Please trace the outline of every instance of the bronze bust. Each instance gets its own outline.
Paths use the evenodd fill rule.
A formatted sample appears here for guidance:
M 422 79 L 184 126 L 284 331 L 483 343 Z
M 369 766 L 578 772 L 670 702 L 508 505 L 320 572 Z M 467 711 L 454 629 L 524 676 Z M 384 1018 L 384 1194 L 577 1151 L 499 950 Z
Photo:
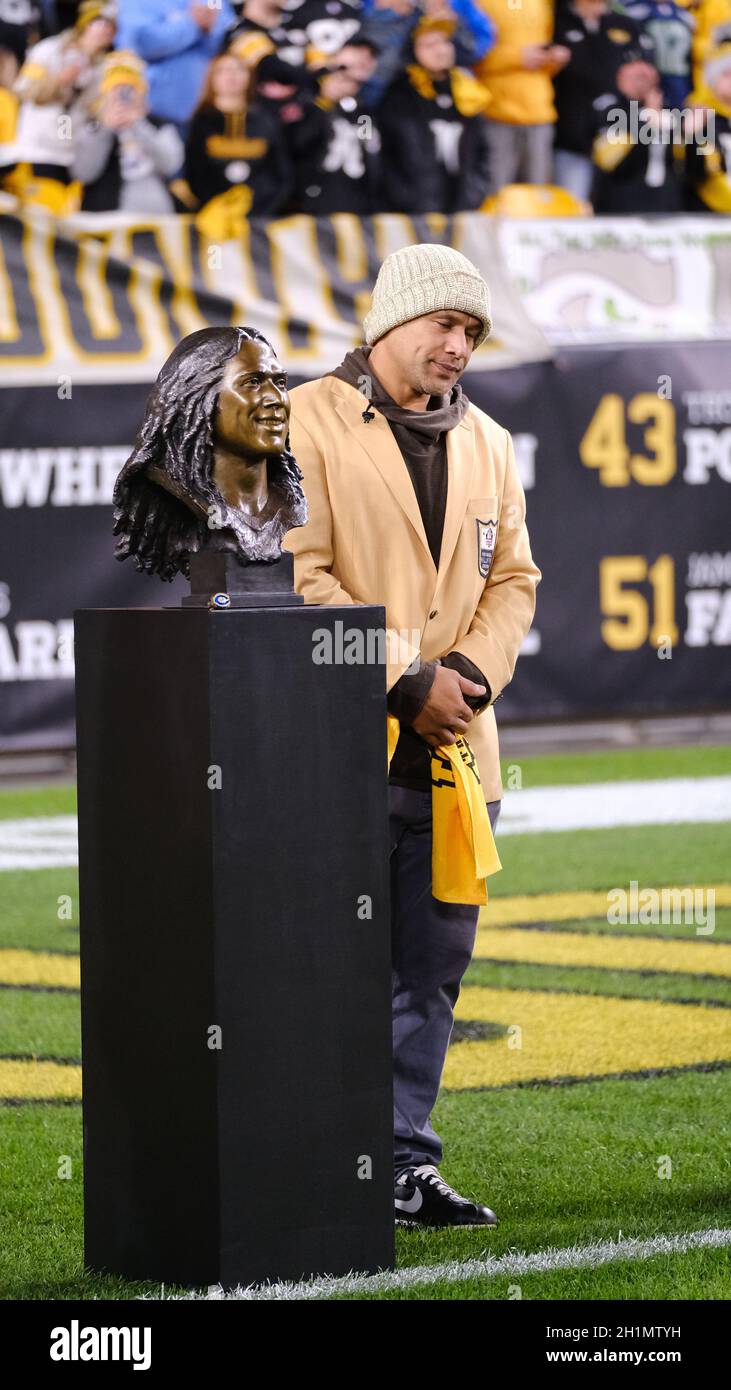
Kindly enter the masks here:
M 289 447 L 289 402 L 286 373 L 267 338 L 250 326 L 200 329 L 182 339 L 160 370 L 132 453 L 118 476 L 113 493 L 115 554 L 120 561 L 132 556 L 137 569 L 171 580 L 180 572 L 190 577 L 190 554 L 213 550 L 233 552 L 242 564 L 279 561 L 283 535 L 307 521 L 307 506 L 300 483 L 303 476 Z

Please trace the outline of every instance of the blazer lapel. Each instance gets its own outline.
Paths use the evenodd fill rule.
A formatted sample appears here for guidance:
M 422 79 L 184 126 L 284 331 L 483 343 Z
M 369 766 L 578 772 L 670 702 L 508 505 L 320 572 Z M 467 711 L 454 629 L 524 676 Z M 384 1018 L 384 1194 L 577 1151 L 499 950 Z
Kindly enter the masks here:
M 423 546 L 428 563 L 435 568 L 422 520 L 419 506 L 409 472 L 386 419 L 376 409 L 372 420 L 366 424 L 361 417 L 367 403 L 364 396 L 354 388 L 350 388 L 347 396 L 340 396 L 335 403 L 335 409 L 348 427 L 346 446 L 350 447 L 351 440 L 361 447 L 404 512 Z M 352 401 L 350 391 L 355 393 L 357 400 Z
M 445 576 L 452 559 L 465 515 L 468 500 L 471 494 L 472 480 L 475 464 L 473 425 L 469 414 L 465 414 L 459 424 L 447 432 L 448 491 L 437 581 L 437 589 Z

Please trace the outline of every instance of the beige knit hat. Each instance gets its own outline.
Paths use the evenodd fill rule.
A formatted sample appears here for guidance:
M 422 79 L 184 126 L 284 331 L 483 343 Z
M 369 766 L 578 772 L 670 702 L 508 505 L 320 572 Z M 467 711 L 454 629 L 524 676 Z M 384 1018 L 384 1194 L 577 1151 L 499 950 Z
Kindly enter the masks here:
M 475 265 L 457 250 L 444 245 L 427 243 L 407 246 L 388 255 L 381 265 L 372 294 L 371 306 L 363 321 L 363 330 L 366 344 L 372 345 L 391 329 L 415 318 L 440 310 L 455 310 L 473 315 L 482 321 L 483 329 L 474 342 L 478 347 L 491 332 L 490 300 L 488 287 Z

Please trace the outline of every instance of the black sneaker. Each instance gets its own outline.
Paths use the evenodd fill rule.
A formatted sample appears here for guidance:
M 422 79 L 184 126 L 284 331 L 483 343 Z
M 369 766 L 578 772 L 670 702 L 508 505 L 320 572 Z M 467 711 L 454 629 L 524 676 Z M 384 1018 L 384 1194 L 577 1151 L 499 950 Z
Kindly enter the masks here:
M 436 1167 L 431 1164 L 423 1164 L 405 1170 L 398 1175 L 395 1184 L 395 1216 L 397 1224 L 436 1226 L 472 1226 L 497 1225 L 497 1217 L 489 1207 L 475 1203 L 459 1195 L 443 1178 Z

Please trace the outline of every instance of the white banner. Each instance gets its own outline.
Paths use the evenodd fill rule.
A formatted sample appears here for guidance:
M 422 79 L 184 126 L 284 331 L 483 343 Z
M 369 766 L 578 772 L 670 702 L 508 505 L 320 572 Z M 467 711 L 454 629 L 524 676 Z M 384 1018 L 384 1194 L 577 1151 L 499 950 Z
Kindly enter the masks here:
M 731 337 L 731 218 L 702 214 L 647 218 L 629 217 L 500 220 L 498 235 L 505 262 L 529 316 L 554 346 L 656 340 L 671 341 L 711 340 Z

